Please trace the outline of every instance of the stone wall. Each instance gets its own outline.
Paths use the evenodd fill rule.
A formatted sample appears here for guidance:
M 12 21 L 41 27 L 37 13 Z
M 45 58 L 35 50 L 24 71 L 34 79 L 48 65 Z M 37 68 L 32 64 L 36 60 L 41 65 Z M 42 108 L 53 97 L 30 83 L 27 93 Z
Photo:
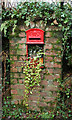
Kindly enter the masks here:
M 42 69 L 42 73 L 41 78 L 42 79 L 40 85 L 41 83 L 41 86 L 36 88 L 33 92 L 33 94 L 29 96 L 28 103 L 29 101 L 30 108 L 34 108 L 33 107 L 38 109 L 37 105 L 38 106 L 48 106 L 52 105 L 49 103 L 54 100 L 57 92 L 56 92 L 58 88 L 57 89 L 58 84 L 55 80 L 54 82 L 55 79 L 60 78 L 61 72 L 61 58 L 60 56 L 61 52 L 60 50 L 61 46 L 61 42 L 60 44 L 59 39 L 61 39 L 61 32 L 59 28 L 55 26 L 47 25 L 44 23 L 40 21 L 39 21 L 35 23 L 34 22 L 30 22 L 30 25 L 28 27 L 24 25 L 21 25 L 17 27 L 19 28 L 15 31 L 16 32 L 11 34 L 10 45 L 10 62 L 11 60 L 10 67 L 10 73 L 11 89 L 12 101 L 14 101 L 17 105 L 18 101 L 19 101 L 20 104 L 22 99 L 23 101 L 24 97 L 24 74 L 22 73 L 22 69 L 21 67 L 23 64 L 24 59 L 26 59 L 26 35 L 25 31 L 31 28 L 37 28 L 41 29 L 45 31 L 44 34 L 44 42 L 45 40 L 44 51 L 45 55 L 44 56 L 44 69 Z M 38 91 L 40 91 L 40 94 L 38 94 Z

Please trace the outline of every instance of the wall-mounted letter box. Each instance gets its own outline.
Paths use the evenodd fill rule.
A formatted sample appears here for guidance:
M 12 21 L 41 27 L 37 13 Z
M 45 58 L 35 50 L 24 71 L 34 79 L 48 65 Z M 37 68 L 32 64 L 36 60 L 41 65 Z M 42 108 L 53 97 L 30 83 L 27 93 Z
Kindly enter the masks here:
M 27 41 L 26 44 L 44 44 L 44 31 L 40 29 L 36 28 L 32 28 L 34 29 L 30 29 L 26 31 L 26 33 L 27 39 L 26 37 Z
M 44 38 L 44 31 L 40 29 L 36 28 L 32 28 L 34 29 L 30 29 L 26 31 L 26 52 L 27 56 L 32 58 L 36 56 L 38 51 L 39 53 L 40 51 L 43 52 Z M 43 55 L 42 53 L 40 60 L 43 65 Z

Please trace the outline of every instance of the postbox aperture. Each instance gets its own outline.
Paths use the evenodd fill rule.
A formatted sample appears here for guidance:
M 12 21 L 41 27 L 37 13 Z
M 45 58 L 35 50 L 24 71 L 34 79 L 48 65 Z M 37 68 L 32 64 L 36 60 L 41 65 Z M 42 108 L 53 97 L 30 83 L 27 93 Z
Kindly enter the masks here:
M 43 63 L 43 53 L 44 39 L 44 31 L 40 29 L 36 28 L 32 28 L 34 29 L 30 29 L 26 31 L 26 51 L 27 57 L 34 58 L 38 56 L 39 54 L 39 59 L 42 65 Z

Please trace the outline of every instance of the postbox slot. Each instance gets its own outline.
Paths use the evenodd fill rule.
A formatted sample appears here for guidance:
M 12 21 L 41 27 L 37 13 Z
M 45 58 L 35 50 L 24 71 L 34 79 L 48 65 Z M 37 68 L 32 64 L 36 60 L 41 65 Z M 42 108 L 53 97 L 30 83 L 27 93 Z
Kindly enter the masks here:
M 44 50 L 43 52 L 44 46 L 43 48 L 44 42 L 44 31 L 40 29 L 36 28 L 33 28 L 26 31 L 26 51 L 27 57 L 30 57 L 30 59 L 34 59 L 35 58 L 36 60 L 36 57 L 38 61 L 43 65 L 44 61 L 43 63 L 43 57 L 44 59 L 43 54 Z M 37 65 L 37 62 L 36 63 Z M 41 66 L 41 68 L 42 68 L 42 67 Z
M 40 38 L 29 38 L 29 40 L 40 40 Z

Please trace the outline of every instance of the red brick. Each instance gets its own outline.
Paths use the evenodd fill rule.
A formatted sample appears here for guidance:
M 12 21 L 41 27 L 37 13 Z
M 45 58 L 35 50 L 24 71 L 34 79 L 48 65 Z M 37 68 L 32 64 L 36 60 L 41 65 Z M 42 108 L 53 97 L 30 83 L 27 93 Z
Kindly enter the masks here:
M 18 50 L 17 53 L 17 55 L 26 55 L 26 51 L 24 47 L 22 50 Z
M 25 62 L 16 61 L 18 62 L 14 62 L 13 66 L 17 67 L 21 67 L 24 63 Z
M 15 64 L 12 64 L 11 62 L 10 66 L 10 70 L 11 68 L 14 69 L 15 68 Z
M 17 99 L 22 100 L 24 99 L 24 96 L 20 95 L 22 96 L 18 95 L 12 95 L 12 96 L 14 100 L 19 100 Z
M 10 43 L 14 43 L 14 41 L 12 40 L 10 40 Z
M 53 80 L 54 78 L 54 76 L 50 75 L 46 75 L 45 78 L 45 80 Z
M 22 72 L 22 68 L 20 66 L 18 69 L 17 67 L 17 72 Z
M 14 76 L 14 78 L 20 78 L 18 73 L 15 73 Z
M 55 86 L 50 86 L 52 85 L 45 87 L 45 91 L 56 91 L 57 89 L 57 87 Z
M 13 79 L 13 83 L 17 83 L 17 80 L 15 79 Z
M 18 101 L 16 100 L 13 102 L 16 104 L 18 104 Z
M 25 89 L 25 85 L 21 84 L 17 84 L 15 85 L 11 85 L 11 88 L 16 89 L 20 89 L 24 90 Z
M 16 54 L 16 51 L 14 50 L 10 50 L 10 54 L 12 55 Z
M 19 59 L 19 61 L 25 61 L 26 59 L 26 57 L 24 56 L 20 56 Z
M 22 73 L 21 72 L 19 76 L 19 73 L 15 73 L 14 76 L 14 78 L 24 78 L 24 74 Z
M 29 96 L 29 101 L 37 101 L 41 98 L 39 96 L 35 96 L 31 95 L 33 96 Z
M 38 90 L 34 89 L 32 93 L 33 96 L 38 96 L 39 94 L 39 88 Z
M 52 83 L 56 86 L 58 86 L 60 84 L 56 81 L 55 81 Z
M 54 63 L 53 66 L 54 67 L 61 68 L 61 64 Z
M 30 109 L 35 110 L 40 111 L 40 110 L 35 103 L 31 103 L 30 105 L 29 103 L 29 109 L 32 110 Z
M 41 80 L 43 80 L 43 74 L 41 74 Z
M 53 72 L 54 74 L 58 74 L 61 73 L 61 69 L 55 69 Z
M 57 55 L 54 51 L 50 51 L 50 50 L 46 52 L 45 51 L 45 55 L 51 56 L 52 55 Z
M 10 57 L 10 61 L 13 60 L 13 57 Z
M 11 90 L 11 94 L 17 94 L 17 90 Z
M 25 48 L 25 44 L 19 44 L 19 49 L 24 49 Z
M 45 56 L 45 61 L 52 61 L 53 59 L 54 58 Z
M 25 40 L 26 42 L 26 38 L 20 38 L 22 39 L 18 40 L 18 43 L 26 43 Z
M 25 31 L 26 30 L 24 26 L 21 26 L 19 27 L 21 31 Z
M 18 80 L 20 81 L 18 82 L 22 84 L 24 82 L 22 80 Z
M 56 54 L 61 55 L 61 51 L 56 51 L 55 50 Z
M 47 99 L 44 99 L 44 103 L 45 102 L 53 101 L 55 99 L 52 97 L 44 97 Z
M 13 60 L 17 60 L 17 56 L 13 56 Z
M 45 68 L 42 72 L 42 74 L 45 74 L 46 72 Z
M 10 60 L 15 61 L 13 60 L 17 60 L 17 56 L 10 56 Z
M 19 37 L 25 37 L 25 32 L 21 32 L 19 35 Z
M 40 102 L 39 105 L 40 106 L 46 106 L 48 105 L 44 102 Z
M 16 45 L 14 43 L 10 43 L 10 48 L 9 48 L 10 50 L 12 46 L 13 47 Z
M 45 36 L 47 37 L 51 37 L 51 33 L 49 32 L 47 32 Z
M 45 44 L 47 44 L 48 43 L 49 45 L 49 38 L 45 38 Z
M 49 73 L 53 73 L 53 69 L 48 69 Z
M 36 108 L 37 104 L 37 102 L 29 101 L 28 100 L 29 104 L 29 107 L 33 109 L 32 110 L 35 108 Z
M 54 56 L 54 61 L 57 62 L 61 62 L 61 58 L 55 57 Z
M 13 68 L 15 69 L 11 68 L 11 72 L 17 72 L 17 68 Z
M 24 74 L 22 72 L 20 75 L 20 78 L 24 78 Z
M 47 97 L 47 92 L 45 90 L 44 92 L 40 92 L 40 95 L 45 97 L 46 95 Z
M 62 46 L 59 44 L 55 45 L 54 44 L 54 49 L 56 49 L 60 50 Z
M 52 49 L 52 45 L 50 44 L 46 44 L 44 48 L 46 49 L 44 50 L 48 49 Z
M 45 63 L 45 67 L 52 67 L 52 64 L 50 62 L 46 62 L 48 63 Z
M 54 96 L 52 97 L 57 97 L 57 91 L 53 91 L 52 95 Z
M 41 85 L 43 85 L 47 86 L 48 82 L 45 80 L 41 80 Z
M 46 53 L 45 51 L 45 55 L 51 56 L 52 54 L 52 53 L 47 51 Z
M 54 77 L 57 78 L 55 79 L 60 78 L 60 74 L 55 74 Z
M 58 39 L 56 38 L 46 38 L 45 42 L 46 40 L 46 43 L 50 43 L 48 44 L 52 43 L 56 43 Z
M 41 86 L 36 86 L 35 89 L 35 91 L 40 91 L 41 90 Z
M 53 55 L 57 55 L 56 51 L 52 50 Z

